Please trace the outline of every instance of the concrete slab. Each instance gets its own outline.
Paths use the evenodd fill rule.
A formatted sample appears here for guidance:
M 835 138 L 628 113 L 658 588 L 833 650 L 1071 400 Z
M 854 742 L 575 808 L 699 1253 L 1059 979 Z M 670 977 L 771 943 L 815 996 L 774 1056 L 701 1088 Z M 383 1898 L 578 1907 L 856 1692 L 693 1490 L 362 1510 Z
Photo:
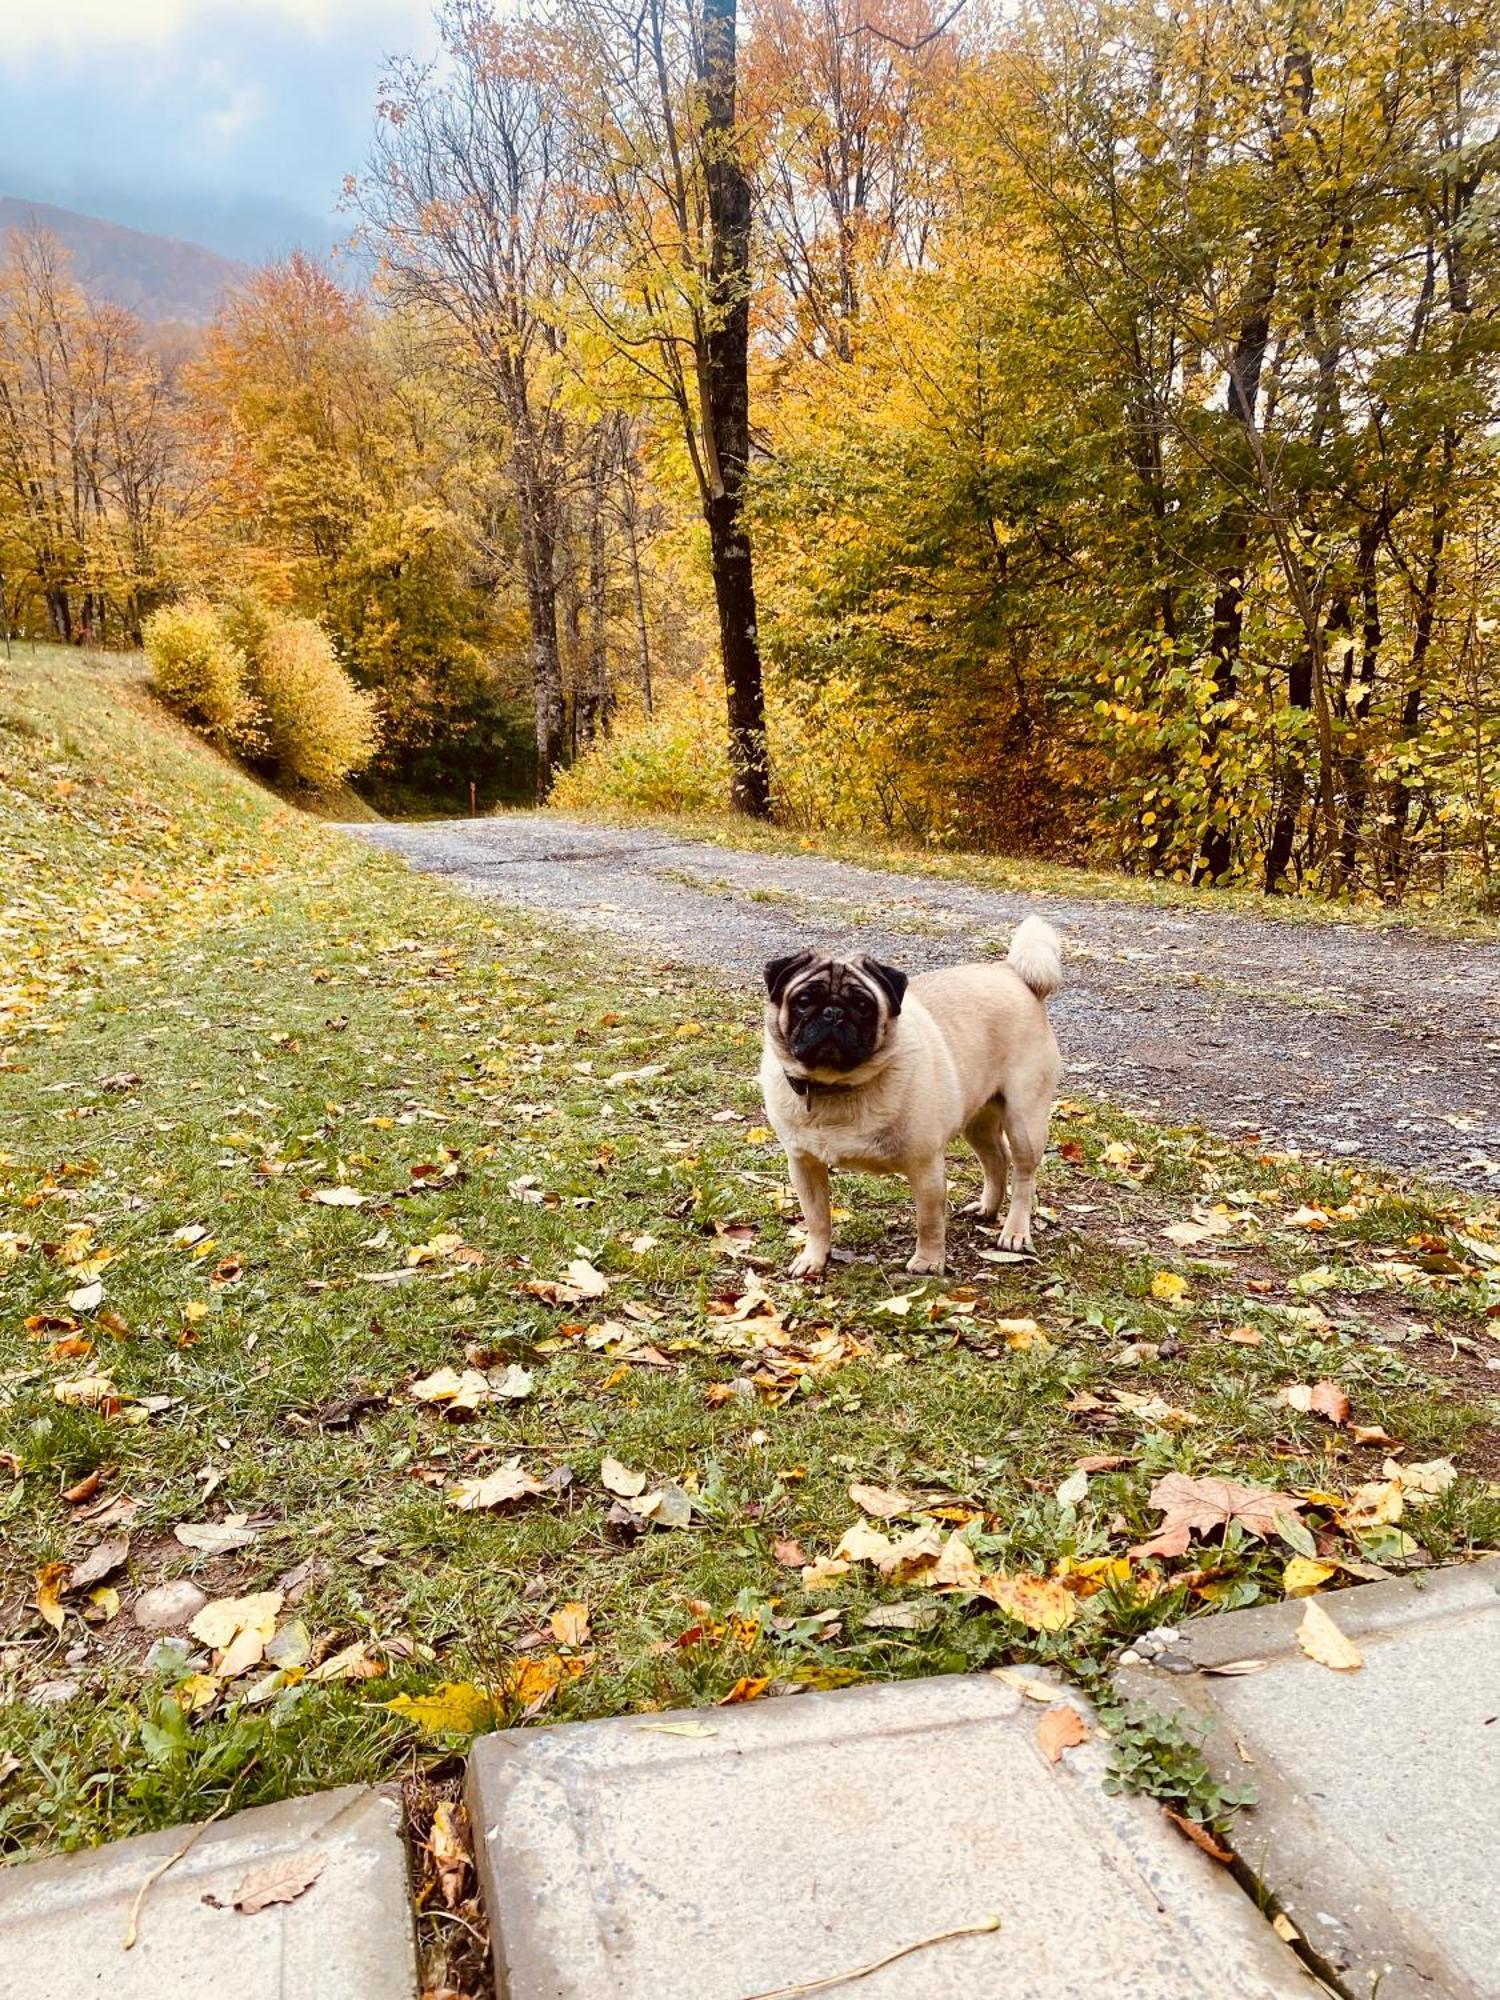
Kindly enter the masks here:
M 1185 1712 L 1207 1726 L 1206 1753 L 1219 1771 L 1254 1780 L 1260 1799 L 1236 1820 L 1236 1844 L 1242 1857 L 1353 2000 L 1500 2000 L 1500 1559 L 1328 1594 L 1323 1607 L 1363 1653 L 1362 1668 L 1336 1673 L 1304 1657 L 1295 1636 L 1306 1602 L 1296 1601 L 1193 1621 L 1173 1651 L 1200 1669 L 1240 1660 L 1264 1659 L 1263 1670 L 1229 1677 L 1138 1667 L 1120 1676 L 1121 1692 L 1161 1710 Z
M 827 1988 L 856 2000 L 1307 2000 L 1316 1988 L 1228 1875 L 1184 1841 L 1148 1803 L 1104 1794 L 1105 1747 L 1095 1739 L 1049 1764 L 1036 1735 L 1044 1707 L 993 1676 L 976 1675 L 803 1695 L 741 1707 L 502 1732 L 476 1743 L 470 1766 L 470 1810 L 490 1914 L 500 2000 L 744 2000 L 844 1974 L 942 1933 L 1001 1919 L 997 1931 L 927 1943 L 877 1972 Z
M 0 1869 L 0 2000 L 185 2000 L 415 2000 L 417 1968 L 404 1846 L 396 1802 L 365 1788 L 349 1787 L 239 1814 L 207 1827 L 195 1844 L 147 1890 L 140 1909 L 136 1944 L 123 1949 L 131 1910 L 143 1882 L 183 1842 L 185 1828 L 128 1840 L 64 1858 Z M 323 1872 L 298 1899 L 244 1915 L 230 1906 L 247 1874 L 284 1859 L 326 1855 Z

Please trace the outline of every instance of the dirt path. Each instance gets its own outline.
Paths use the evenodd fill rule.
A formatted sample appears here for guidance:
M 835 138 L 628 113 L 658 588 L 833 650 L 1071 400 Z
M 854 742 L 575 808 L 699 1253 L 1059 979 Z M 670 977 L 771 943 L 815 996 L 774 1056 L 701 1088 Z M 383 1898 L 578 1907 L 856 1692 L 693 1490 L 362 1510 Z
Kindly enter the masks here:
M 1475 1187 L 1500 1188 L 1500 946 L 1438 940 L 1413 932 L 1288 923 L 1205 911 L 1175 911 L 933 882 L 814 857 L 766 855 L 540 814 L 491 819 L 354 826 L 348 830 L 481 892 L 606 928 L 631 950 L 719 970 L 750 986 L 768 955 L 804 944 L 869 950 L 912 971 L 1002 951 L 1011 926 L 1029 910 L 1044 913 L 1062 932 L 1068 984 L 1053 1006 L 1068 1071 L 1079 1089 L 1237 1134 L 1249 1130 L 1321 1155 L 1370 1157 Z

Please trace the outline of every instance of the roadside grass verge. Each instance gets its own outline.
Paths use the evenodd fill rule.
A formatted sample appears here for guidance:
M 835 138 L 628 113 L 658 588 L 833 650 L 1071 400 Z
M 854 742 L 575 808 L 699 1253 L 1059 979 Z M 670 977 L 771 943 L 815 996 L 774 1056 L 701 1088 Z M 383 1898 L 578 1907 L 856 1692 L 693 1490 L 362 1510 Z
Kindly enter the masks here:
M 937 847 L 872 831 L 855 833 L 821 829 L 816 835 L 724 814 L 655 815 L 592 810 L 566 814 L 600 824 L 648 828 L 679 839 L 696 840 L 734 850 L 791 855 L 811 854 L 935 881 L 963 883 L 992 890 L 1045 897 L 1089 899 L 1211 915 L 1225 912 L 1287 923 L 1339 924 L 1378 929 L 1415 929 L 1448 938 L 1500 939 L 1500 914 L 1483 908 L 1469 894 L 1413 894 L 1395 909 L 1369 898 L 1331 900 L 1313 895 L 1266 895 L 1247 885 L 1202 888 L 1114 869 Z
M 821 1289 L 785 1281 L 792 1225 L 780 1156 L 758 1123 L 754 1002 L 702 975 L 621 959 L 617 946 L 452 893 L 294 813 L 80 668 L 39 688 L 1 680 L 4 839 L 6 976 L 18 987 L 0 1087 L 0 1855 L 71 1847 L 343 1781 L 441 1768 L 479 1727 L 767 1697 L 798 1688 L 1048 1659 L 1090 1685 L 1132 1635 L 1198 1611 L 1280 1595 L 1298 1555 L 1330 1591 L 1363 1574 L 1500 1546 L 1498 1214 L 1455 1195 L 1254 1151 L 1068 1099 L 1041 1186 L 1047 1227 L 1035 1262 L 996 1261 L 994 1233 L 960 1220 L 948 1279 L 911 1280 L 905 1191 L 853 1177 L 839 1184 L 841 1263 Z M 1166 1472 L 1241 1478 L 1302 1500 L 1284 1536 L 1210 1533 L 1180 1557 L 1130 1558 L 1159 1525 L 1150 1490 Z M 183 1580 L 217 1604 L 261 1598 L 214 1637 L 136 1627 L 141 1592 Z M 490 1511 L 452 1503 L 515 1462 L 521 1492 Z M 1280 1398 L 1327 1380 L 1351 1399 L 1338 1422 Z M 955 1203 L 978 1184 L 956 1158 Z

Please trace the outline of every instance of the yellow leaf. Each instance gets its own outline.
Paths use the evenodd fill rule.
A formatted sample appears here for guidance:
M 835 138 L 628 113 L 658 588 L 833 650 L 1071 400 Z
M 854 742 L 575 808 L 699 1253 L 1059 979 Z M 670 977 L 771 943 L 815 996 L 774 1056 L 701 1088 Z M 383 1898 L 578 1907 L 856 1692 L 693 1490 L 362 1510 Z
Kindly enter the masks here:
M 1337 1626 L 1316 1598 L 1309 1598 L 1297 1634 L 1299 1646 L 1307 1656 L 1316 1662 L 1336 1671 L 1351 1671 L 1362 1667 L 1362 1655 L 1354 1644 Z
M 1071 1593 L 1058 1581 L 1025 1574 L 1015 1576 L 991 1575 L 981 1578 L 980 1591 L 1010 1616 L 1034 1630 L 1057 1631 L 1065 1629 L 1076 1615 L 1076 1601 Z
M 1151 1285 L 1151 1293 L 1154 1298 L 1170 1304 L 1179 1304 L 1189 1292 L 1186 1279 L 1177 1272 L 1162 1270 L 1154 1274 Z
M 508 1671 L 502 1683 L 503 1691 L 528 1708 L 549 1698 L 564 1680 L 573 1678 L 585 1672 L 587 1662 L 580 1658 L 567 1658 L 554 1654 L 522 1662 Z
M 893 1545 L 887 1536 L 864 1521 L 859 1521 L 845 1532 L 834 1552 L 834 1558 L 850 1562 L 869 1561 L 883 1564 L 891 1558 Z
M 803 1589 L 811 1593 L 832 1589 L 850 1571 L 851 1565 L 849 1561 L 835 1556 L 822 1558 L 802 1568 L 801 1577 Z
M 770 1127 L 758 1125 L 748 1129 L 745 1136 L 748 1144 L 761 1145 L 773 1140 L 774 1134 Z
M 216 1650 L 214 1673 L 222 1680 L 233 1679 L 261 1661 L 283 1602 L 283 1592 L 273 1591 L 214 1601 L 203 1607 L 188 1626 L 192 1636 Z
M 384 1703 L 383 1707 L 429 1735 L 472 1734 L 494 1725 L 494 1703 L 490 1691 L 474 1684 L 445 1682 L 428 1695 L 402 1694 Z
M 1283 1573 L 1283 1592 L 1286 1597 L 1298 1597 L 1308 1595 L 1335 1574 L 1335 1567 L 1303 1556 L 1295 1556 L 1286 1563 Z
M 108 1585 L 100 1585 L 89 1593 L 89 1602 L 98 1608 L 103 1612 L 105 1622 L 112 1621 L 118 1614 L 121 1602 L 118 1590 Z
M 590 1617 L 587 1605 L 580 1601 L 569 1601 L 550 1615 L 549 1624 L 553 1634 L 559 1645 L 574 1648 L 584 1646 L 590 1635 Z
M 62 1630 L 65 1620 L 65 1614 L 61 1599 L 71 1568 L 68 1563 L 55 1561 L 45 1565 L 37 1574 L 36 1606 L 49 1626 L 58 1631 Z

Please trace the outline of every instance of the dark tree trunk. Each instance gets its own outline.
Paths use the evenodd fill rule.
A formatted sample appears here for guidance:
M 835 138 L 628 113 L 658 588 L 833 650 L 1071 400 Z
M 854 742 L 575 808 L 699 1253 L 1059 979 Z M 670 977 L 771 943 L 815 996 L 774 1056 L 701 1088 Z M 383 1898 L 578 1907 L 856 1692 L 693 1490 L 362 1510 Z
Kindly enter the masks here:
M 751 546 L 744 518 L 744 492 L 749 456 L 748 368 L 752 200 L 749 180 L 738 154 L 736 128 L 737 0 L 702 0 L 703 139 L 711 256 L 709 314 L 705 338 L 704 423 L 710 489 L 705 506 L 726 688 L 733 809 L 760 819 L 770 816 L 770 780 Z

